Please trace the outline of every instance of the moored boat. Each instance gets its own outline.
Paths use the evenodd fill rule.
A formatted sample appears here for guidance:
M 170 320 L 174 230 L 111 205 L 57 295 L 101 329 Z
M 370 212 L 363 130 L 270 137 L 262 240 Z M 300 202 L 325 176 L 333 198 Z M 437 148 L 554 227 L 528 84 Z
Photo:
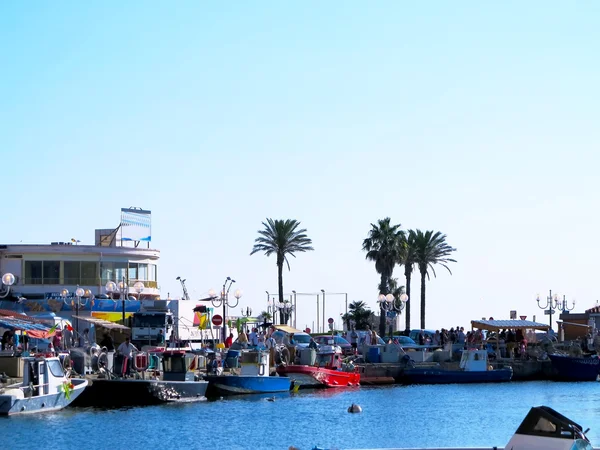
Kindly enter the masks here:
M 513 371 L 511 367 L 507 367 L 496 369 L 492 369 L 488 362 L 486 350 L 473 350 L 463 350 L 460 364 L 458 369 L 445 369 L 438 364 L 434 366 L 408 367 L 403 370 L 398 381 L 403 384 L 443 384 L 466 383 L 503 382 L 510 381 L 512 377 Z
M 194 401 L 205 400 L 205 394 L 208 386 L 208 382 L 199 378 L 194 372 L 196 368 L 196 355 L 188 352 L 184 349 L 168 349 L 156 355 L 150 355 L 141 351 L 130 359 L 117 355 L 112 373 L 104 378 L 96 378 L 72 406 L 87 407 L 117 407 L 154 405 L 172 402 Z M 150 356 L 158 356 L 162 362 L 162 374 L 157 367 L 150 367 Z M 129 363 L 133 364 L 131 372 L 127 367 Z
M 320 347 L 318 352 L 316 352 L 316 358 L 314 364 L 301 364 L 281 365 L 277 367 L 277 373 L 286 377 L 292 377 L 301 388 L 310 388 L 325 387 L 332 388 L 354 386 L 360 386 L 360 374 L 355 366 L 351 363 L 344 363 L 340 346 L 326 345 Z M 312 349 L 303 349 L 303 353 L 306 352 L 310 355 Z
M 72 403 L 84 390 L 88 383 L 86 379 L 70 379 L 66 377 L 58 357 L 23 357 L 24 370 L 22 383 L 10 385 L 0 390 L 0 415 L 7 415 L 26 414 L 60 410 Z
M 598 355 L 584 356 L 573 356 L 558 354 L 548 354 L 556 374 L 556 379 L 562 381 L 596 381 L 600 372 L 600 359 Z
M 208 374 L 203 378 L 209 382 L 208 395 L 233 395 L 246 394 L 269 393 L 288 392 L 292 387 L 292 383 L 289 378 L 278 376 L 270 376 L 269 369 L 269 352 L 259 350 L 257 351 L 242 351 L 240 359 L 241 369 L 240 374 L 231 373 L 227 374 L 222 373 L 218 374 Z

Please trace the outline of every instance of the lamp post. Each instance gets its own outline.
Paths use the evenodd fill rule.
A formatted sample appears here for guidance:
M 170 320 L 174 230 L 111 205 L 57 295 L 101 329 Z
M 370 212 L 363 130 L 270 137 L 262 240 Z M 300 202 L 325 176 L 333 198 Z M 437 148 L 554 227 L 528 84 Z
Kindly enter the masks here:
M 294 290 L 292 290 L 293 296 L 294 317 L 293 324 L 294 322 L 294 328 L 297 328 L 297 292 Z
M 251 316 L 252 314 L 252 308 L 248 307 L 244 308 L 246 309 L 242 309 L 241 314 L 243 317 L 247 318 Z
M 294 310 L 295 309 L 293 303 L 292 305 L 289 301 L 285 301 L 283 302 L 279 302 L 279 303 L 275 305 L 275 309 L 280 312 L 280 321 L 287 325 L 288 322 L 291 314 Z
M 137 292 L 138 296 L 138 300 L 141 300 L 141 294 L 143 291 L 145 287 L 144 283 L 141 281 L 137 281 L 134 285 L 133 287 L 136 292 Z
M 10 292 L 11 288 L 11 287 L 15 282 L 15 276 L 11 273 L 6 272 L 3 276 L 2 275 L 0 286 L 0 298 L 6 298 Z
M 222 342 L 225 342 L 226 336 L 226 307 L 234 308 L 237 306 L 242 295 L 242 290 L 237 289 L 234 294 L 236 300 L 235 304 L 229 301 L 228 295 L 232 285 L 235 281 L 231 277 L 227 277 L 224 283 L 219 297 L 215 296 L 215 292 L 212 288 L 209 292 L 209 296 L 213 305 L 217 308 L 222 305 L 223 307 L 222 335 Z
M 556 294 L 552 297 L 552 290 L 550 290 L 549 295 L 546 299 L 545 305 L 543 307 L 540 303 L 540 297 L 538 293 L 536 300 L 539 308 L 543 309 L 545 315 L 549 315 L 549 320 L 550 330 L 552 330 L 552 316 L 554 313 L 558 303 L 558 295 Z
M 71 297 L 69 297 L 69 292 L 66 288 L 61 290 L 60 294 L 62 298 L 64 303 L 67 305 L 75 306 L 76 310 L 76 335 L 79 340 L 79 307 L 87 305 L 88 298 L 85 299 L 85 302 L 81 303 L 81 298 L 86 295 L 86 291 L 82 288 L 78 284 L 74 293 L 75 300 Z
M 380 309 L 380 314 L 390 315 L 392 319 L 404 309 L 408 300 L 409 300 L 408 295 L 404 294 L 400 295 L 397 303 L 393 294 L 390 293 L 386 295 L 382 294 L 378 296 L 378 301 Z M 390 338 L 392 335 L 392 326 L 390 323 Z
M 323 296 L 322 313 L 322 329 L 324 333 L 325 331 L 325 291 L 326 290 L 322 289 L 321 290 Z

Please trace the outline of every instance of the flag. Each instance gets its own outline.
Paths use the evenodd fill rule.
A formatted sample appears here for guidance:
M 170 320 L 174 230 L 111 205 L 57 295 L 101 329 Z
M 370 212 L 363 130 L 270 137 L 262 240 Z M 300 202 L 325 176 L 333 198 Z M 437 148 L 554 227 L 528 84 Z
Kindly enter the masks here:
M 208 324 L 208 314 L 204 314 L 199 312 L 196 312 L 195 314 L 196 318 L 195 316 L 194 324 L 198 326 L 198 329 L 206 329 Z
M 55 324 L 55 325 L 51 327 L 48 331 L 48 335 L 49 334 L 53 333 L 57 328 L 58 326 L 58 324 Z
M 73 327 L 69 324 L 67 324 L 67 329 L 72 332 L 73 331 Z

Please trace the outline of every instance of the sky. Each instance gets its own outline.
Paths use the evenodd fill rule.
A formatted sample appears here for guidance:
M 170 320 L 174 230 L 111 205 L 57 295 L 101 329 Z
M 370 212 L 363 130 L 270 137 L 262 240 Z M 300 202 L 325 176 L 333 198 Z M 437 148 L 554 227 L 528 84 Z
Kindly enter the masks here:
M 597 123 L 600 94 L 600 3 L 596 2 L 387 2 L 180 2 L 173 4 L 155 1 L 105 2 L 0 2 L 0 157 L 4 190 L 0 240 L 4 243 L 46 243 L 74 238 L 93 245 L 95 229 L 117 227 L 122 207 L 136 206 L 152 211 L 152 247 L 161 250 L 159 281 L 163 297 L 182 295 L 177 275 L 185 279 L 192 298 L 201 298 L 212 288 L 218 290 L 228 275 L 244 293 L 239 306 L 266 311 L 267 293 L 278 290 L 275 258 L 249 254 L 265 218 L 299 220 L 316 248 L 290 259 L 291 271 L 284 270 L 284 291 L 348 293 L 348 301 L 364 301 L 375 310 L 379 277 L 361 247 L 373 223 L 388 216 L 403 228 L 442 231 L 456 251 L 451 275 L 441 267 L 427 284 L 426 328 L 467 326 L 481 317 L 508 318 L 511 310 L 547 323 L 535 295 L 547 296 L 549 290 L 576 302 L 577 313 L 594 306 L 598 298 L 595 255 L 600 246 L 596 237 L 600 128 Z M 298 296 L 298 328 L 315 327 L 317 296 Z M 326 316 L 338 320 L 345 309 L 345 295 L 326 295 Z M 419 328 L 420 292 L 417 274 L 411 287 L 411 328 Z M 403 285 L 403 267 L 393 273 Z

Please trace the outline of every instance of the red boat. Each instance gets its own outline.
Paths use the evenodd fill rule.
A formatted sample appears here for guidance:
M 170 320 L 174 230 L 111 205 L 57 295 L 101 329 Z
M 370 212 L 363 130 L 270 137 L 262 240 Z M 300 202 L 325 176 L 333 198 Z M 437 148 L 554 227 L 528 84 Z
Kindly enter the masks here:
M 281 376 L 289 377 L 294 379 L 296 384 L 303 388 L 330 387 L 336 387 L 359 386 L 360 382 L 360 374 L 353 364 L 348 364 L 344 363 L 341 348 L 332 346 L 322 346 L 316 354 L 316 360 L 314 365 L 304 364 L 281 365 L 277 367 L 277 373 Z M 309 349 L 303 349 L 303 352 L 309 352 Z

